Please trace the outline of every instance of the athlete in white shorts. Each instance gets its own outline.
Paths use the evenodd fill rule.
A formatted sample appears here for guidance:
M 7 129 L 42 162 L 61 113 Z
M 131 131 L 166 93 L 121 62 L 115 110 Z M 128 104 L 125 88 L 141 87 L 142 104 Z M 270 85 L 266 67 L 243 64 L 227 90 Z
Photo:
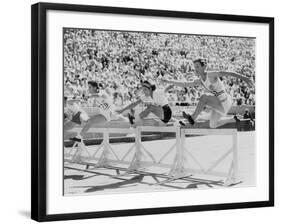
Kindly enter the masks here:
M 203 94 L 193 114 L 191 115 L 183 112 L 183 116 L 188 120 L 190 124 L 194 125 L 195 122 L 200 113 L 202 112 L 205 107 L 209 107 L 212 110 L 209 124 L 211 128 L 216 128 L 230 122 L 236 122 L 240 120 L 235 115 L 233 118 L 221 120 L 222 116 L 226 115 L 230 109 L 232 105 L 232 99 L 230 95 L 226 92 L 225 87 L 223 83 L 220 79 L 220 77 L 229 77 L 229 76 L 241 79 L 245 82 L 251 87 L 253 86 L 252 81 L 248 78 L 240 74 L 233 72 L 220 71 L 218 72 L 206 72 L 207 63 L 205 59 L 197 59 L 193 61 L 195 70 L 195 75 L 200 78 L 194 80 L 190 82 L 178 82 L 165 80 L 165 82 L 179 86 L 185 87 L 202 86 L 204 87 L 208 94 Z

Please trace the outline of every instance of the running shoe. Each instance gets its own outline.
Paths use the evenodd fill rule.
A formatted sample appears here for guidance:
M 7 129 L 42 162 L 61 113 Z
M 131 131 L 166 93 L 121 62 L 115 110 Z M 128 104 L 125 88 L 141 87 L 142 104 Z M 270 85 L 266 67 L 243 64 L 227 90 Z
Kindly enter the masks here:
M 186 126 L 186 125 L 183 121 L 179 121 L 180 126 Z
M 237 115 L 233 115 L 235 116 L 233 117 L 237 123 L 241 121 L 238 117 Z
M 82 140 L 82 139 L 76 136 L 69 139 L 76 142 L 81 142 Z
M 191 125 L 194 125 L 195 123 L 195 122 L 190 114 L 188 114 L 183 111 L 182 114 L 184 118 L 188 120 Z
M 128 113 L 127 115 L 130 123 L 131 124 L 132 124 L 133 126 L 134 122 L 135 117 Z

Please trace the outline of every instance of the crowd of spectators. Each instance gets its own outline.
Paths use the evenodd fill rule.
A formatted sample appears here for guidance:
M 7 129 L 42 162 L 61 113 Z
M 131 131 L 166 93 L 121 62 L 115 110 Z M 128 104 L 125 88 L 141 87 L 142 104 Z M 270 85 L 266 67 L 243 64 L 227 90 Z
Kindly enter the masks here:
M 103 89 L 113 96 L 113 102 L 117 105 L 121 106 L 135 100 L 135 96 L 138 95 L 141 80 L 146 80 L 154 82 L 159 88 L 164 87 L 163 78 L 184 81 L 195 77 L 186 74 L 193 71 L 193 65 L 192 60 L 201 57 L 206 58 L 208 62 L 207 70 L 219 70 L 234 71 L 250 77 L 255 82 L 255 39 L 251 38 L 222 37 L 218 36 L 186 35 L 151 33 L 106 31 L 82 29 L 65 29 L 63 34 L 64 48 L 64 95 L 76 99 L 81 99 L 87 96 L 87 81 L 92 80 L 97 81 Z M 240 80 L 233 78 L 224 78 L 223 80 L 227 85 L 227 90 L 232 96 L 234 100 L 234 105 L 255 105 L 255 91 Z M 176 87 L 170 90 L 168 98 L 171 105 L 195 105 L 203 92 L 202 87 L 184 88 Z

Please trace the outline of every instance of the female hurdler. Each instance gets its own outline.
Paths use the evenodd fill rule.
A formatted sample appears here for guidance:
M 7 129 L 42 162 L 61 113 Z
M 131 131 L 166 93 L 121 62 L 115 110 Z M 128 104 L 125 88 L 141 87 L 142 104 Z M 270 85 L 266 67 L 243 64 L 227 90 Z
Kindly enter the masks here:
M 144 104 L 146 108 L 138 115 L 135 117 L 129 114 L 128 114 L 130 122 L 133 126 L 142 125 L 155 125 L 155 122 L 147 119 L 144 119 L 151 113 L 157 116 L 161 121 L 159 125 L 168 123 L 170 120 L 172 116 L 172 112 L 170 107 L 168 104 L 168 100 L 166 96 L 165 97 L 166 93 L 172 86 L 167 87 L 165 90 L 156 89 L 156 86 L 147 81 L 143 81 L 145 82 L 142 82 L 142 87 L 143 95 L 136 101 L 130 104 L 124 108 L 116 111 L 116 112 L 121 113 L 122 113 L 127 110 L 129 110 L 133 108 L 142 103 Z
M 207 64 L 205 59 L 197 59 L 192 63 L 194 63 L 195 75 L 199 78 L 189 82 L 181 82 L 171 81 L 165 80 L 165 82 L 171 84 L 183 87 L 203 86 L 209 94 L 203 94 L 200 99 L 194 112 L 190 115 L 183 112 L 183 117 L 187 119 L 191 125 L 194 125 L 197 118 L 206 106 L 211 109 L 211 114 L 210 118 L 209 123 L 210 128 L 216 128 L 230 122 L 238 122 L 239 120 L 236 115 L 232 118 L 228 119 L 220 119 L 227 114 L 230 109 L 232 105 L 232 97 L 226 92 L 224 84 L 220 79 L 220 77 L 234 77 L 242 80 L 247 83 L 249 87 L 252 87 L 253 85 L 252 81 L 247 77 L 237 73 L 224 71 L 214 72 L 206 71 Z
M 107 124 L 111 119 L 111 105 L 112 103 L 109 96 L 105 93 L 100 93 L 98 83 L 94 81 L 90 81 L 88 82 L 89 94 L 88 105 L 92 111 L 91 115 L 88 115 L 88 119 L 86 120 L 82 126 L 82 130 L 81 131 L 76 137 L 70 138 L 70 140 L 81 142 L 86 133 L 88 132 L 91 127 L 95 127 L 96 125 Z

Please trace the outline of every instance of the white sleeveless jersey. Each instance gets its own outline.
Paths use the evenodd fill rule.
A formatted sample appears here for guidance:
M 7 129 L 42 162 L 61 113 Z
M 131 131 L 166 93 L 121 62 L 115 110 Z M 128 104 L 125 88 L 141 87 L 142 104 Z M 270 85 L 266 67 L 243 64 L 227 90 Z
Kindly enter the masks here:
M 203 86 L 207 91 L 208 92 L 212 93 L 215 96 L 221 101 L 222 106 L 224 110 L 224 112 L 218 111 L 217 112 L 225 116 L 230 109 L 232 105 L 232 97 L 226 92 L 225 87 L 222 81 L 221 81 L 218 77 L 214 83 L 211 83 L 209 79 L 208 73 L 207 73 L 205 82 L 201 79 L 203 78 L 200 79 Z M 215 110 L 217 109 L 215 108 L 211 108 Z
M 206 90 L 216 96 L 220 99 L 222 97 L 218 97 L 225 94 L 226 94 L 225 88 L 223 83 L 218 77 L 214 83 L 211 83 L 209 79 L 208 73 L 207 72 L 206 78 L 205 82 L 201 77 L 200 79 L 203 86 Z
M 107 118 L 107 120 L 110 120 L 111 110 L 111 106 L 112 102 L 109 96 L 105 93 L 101 93 L 93 95 L 88 99 L 88 106 L 91 108 L 90 111 L 93 116 L 101 114 Z

